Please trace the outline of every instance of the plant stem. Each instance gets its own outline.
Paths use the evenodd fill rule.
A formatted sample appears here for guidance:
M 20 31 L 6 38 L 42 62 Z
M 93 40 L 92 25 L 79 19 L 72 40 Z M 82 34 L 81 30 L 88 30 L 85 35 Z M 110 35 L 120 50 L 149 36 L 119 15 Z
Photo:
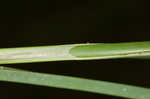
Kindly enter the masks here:
M 145 58 L 150 58 L 150 41 L 147 41 L 143 42 L 139 42 L 121 43 L 100 43 L 82 44 L 71 44 L 65 45 L 47 46 L 31 47 L 13 48 L 4 48 L 0 49 L 0 64 L 5 64 L 20 63 L 39 62 L 54 61 L 73 60 L 84 60 L 101 59 L 120 58 L 140 58 L 138 57 Z

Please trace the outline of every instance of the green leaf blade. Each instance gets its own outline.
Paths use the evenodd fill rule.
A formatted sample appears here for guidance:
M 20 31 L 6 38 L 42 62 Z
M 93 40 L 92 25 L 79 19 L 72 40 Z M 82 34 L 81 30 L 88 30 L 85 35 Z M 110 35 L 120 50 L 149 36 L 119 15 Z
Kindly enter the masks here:
M 77 90 L 91 92 L 101 94 L 103 94 L 117 96 L 129 98 L 140 99 L 150 99 L 150 89 L 138 87 L 128 85 L 113 83 L 108 82 L 104 81 L 92 80 L 81 78 L 65 76 L 63 76 L 51 74 L 35 73 L 27 71 L 20 70 L 8 68 L 5 69 L 5 67 L 0 69 L 0 80 L 3 81 L 15 82 L 22 83 L 38 85 L 51 87 L 62 88 Z

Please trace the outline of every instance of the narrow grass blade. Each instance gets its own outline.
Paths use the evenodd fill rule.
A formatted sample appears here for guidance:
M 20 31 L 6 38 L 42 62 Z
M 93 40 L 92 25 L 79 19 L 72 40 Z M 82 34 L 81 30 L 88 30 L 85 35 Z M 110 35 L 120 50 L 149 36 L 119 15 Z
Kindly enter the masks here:
M 27 71 L 19 70 L 11 68 L 1 67 L 0 70 L 0 80 L 3 81 L 16 82 L 21 83 L 38 85 L 45 86 L 53 87 L 70 89 L 84 91 L 96 93 L 110 95 L 123 97 L 135 99 L 150 99 L 150 89 L 138 87 L 127 85 L 114 83 L 102 81 L 85 79 L 83 78 L 71 77 L 67 76 L 63 76 L 51 74 L 35 73 Z
M 101 59 L 120 58 L 141 58 L 146 59 L 144 58 L 150 59 L 150 41 L 147 41 L 143 42 L 139 42 L 121 43 L 100 43 L 82 44 L 75 44 L 65 45 L 49 46 L 31 47 L 13 48 L 4 48 L 0 49 L 0 64 L 5 64 L 20 63 L 39 62 L 54 61 L 73 60 L 84 60 Z

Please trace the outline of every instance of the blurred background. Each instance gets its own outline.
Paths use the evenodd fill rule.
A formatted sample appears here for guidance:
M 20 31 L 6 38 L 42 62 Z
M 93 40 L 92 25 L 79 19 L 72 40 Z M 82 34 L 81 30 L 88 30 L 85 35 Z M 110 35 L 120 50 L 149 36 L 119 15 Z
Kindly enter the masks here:
M 57 45 L 62 44 L 89 43 L 113 43 L 122 42 L 145 41 L 150 41 L 150 16 L 149 12 L 150 8 L 149 3 L 145 0 L 79 0 L 11 0 L 13 1 L 2 0 L 0 3 L 0 48 L 20 47 L 31 46 Z M 80 61 L 51 62 L 39 63 L 31 63 L 21 64 L 5 65 L 3 66 L 8 66 L 23 69 L 29 70 L 37 72 L 58 74 L 100 80 L 120 83 L 133 85 L 150 88 L 150 78 L 149 80 L 150 71 L 149 73 L 150 68 L 148 65 L 150 62 L 149 60 L 123 59 L 110 59 L 108 60 L 102 60 Z M 97 94 L 86 92 L 55 88 L 23 84 L 4 82 L 0 81 L 0 99 L 61 99 L 84 99 L 82 98 L 91 99 L 126 99 L 123 98 L 105 95 L 101 94 Z

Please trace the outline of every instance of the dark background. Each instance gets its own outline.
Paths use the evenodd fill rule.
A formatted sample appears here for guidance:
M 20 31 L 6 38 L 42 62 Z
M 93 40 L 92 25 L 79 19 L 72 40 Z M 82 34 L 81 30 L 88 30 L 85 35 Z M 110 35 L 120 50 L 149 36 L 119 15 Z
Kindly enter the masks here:
M 149 12 L 150 8 L 149 3 L 145 0 L 38 0 L 9 0 L 11 1 L 4 0 L 0 0 L 0 48 L 17 47 L 31 46 L 52 45 L 64 44 L 85 43 L 90 43 L 101 42 L 105 43 L 110 42 L 121 42 L 144 41 L 148 41 L 150 34 L 150 17 Z M 123 59 L 112 59 L 110 60 L 103 60 L 81 61 L 52 62 L 40 63 L 17 64 L 9 65 L 4 65 L 7 66 L 14 67 L 38 72 L 59 74 L 93 79 L 115 82 L 140 86 L 150 88 L 150 78 L 149 80 L 150 71 L 149 73 L 150 68 L 148 65 L 150 62 L 149 60 Z M 78 91 L 38 86 L 32 85 L 3 82 L 0 82 L 0 99 L 55 99 L 61 99 L 59 98 L 68 99 L 84 99 L 82 98 L 91 99 L 123 99 L 123 98 Z

